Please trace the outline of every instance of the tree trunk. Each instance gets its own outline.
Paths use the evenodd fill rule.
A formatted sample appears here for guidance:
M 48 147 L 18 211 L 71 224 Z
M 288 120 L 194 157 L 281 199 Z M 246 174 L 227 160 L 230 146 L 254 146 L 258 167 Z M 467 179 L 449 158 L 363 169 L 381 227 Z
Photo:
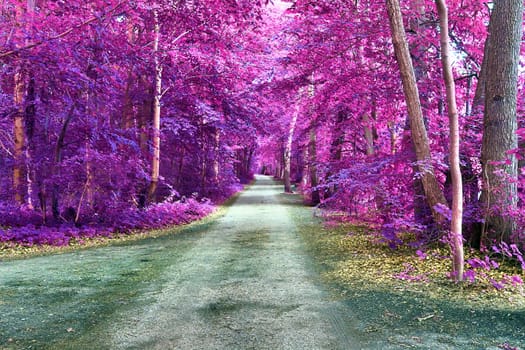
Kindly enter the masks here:
M 320 203 L 320 193 L 316 188 L 319 184 L 317 169 L 317 141 L 316 122 L 314 121 L 309 132 L 309 137 L 308 158 L 310 181 L 311 189 L 311 204 L 316 205 Z
M 91 184 L 92 174 L 90 158 L 90 149 L 89 138 L 86 139 L 85 152 L 86 174 L 86 180 L 77 206 L 76 213 L 74 220 L 76 226 L 79 222 L 83 201 L 87 195 L 89 204 L 92 205 L 92 197 Z
M 27 112 L 24 105 L 25 101 L 26 88 L 28 89 L 32 86 L 27 86 L 28 73 L 22 60 L 20 64 L 17 68 L 14 78 L 13 102 L 17 110 L 15 114 L 13 131 L 14 137 L 14 152 L 13 185 L 15 196 L 15 201 L 19 204 L 23 204 L 27 202 L 24 193 L 27 189 L 31 195 L 32 188 L 27 186 L 32 180 L 27 181 L 31 174 L 26 171 L 27 140 L 26 139 L 26 120 Z M 25 6 L 19 4 L 15 6 L 15 19 L 24 26 L 18 29 L 26 35 L 26 31 L 32 32 L 33 15 L 35 7 L 34 0 L 27 0 Z M 28 15 L 29 22 L 27 25 L 24 16 Z M 29 197 L 29 204 L 31 204 L 31 198 Z M 34 87 L 34 80 L 30 79 L 32 82 Z M 34 97 L 34 90 L 33 91 L 33 99 Z
M 316 205 L 320 203 L 320 194 L 318 189 L 315 188 L 319 185 L 318 171 L 317 166 L 318 159 L 317 161 L 317 117 L 313 115 L 314 111 L 311 106 L 309 112 L 311 121 L 310 126 L 309 134 L 308 153 L 308 159 L 311 190 L 311 204 Z M 313 99 L 315 95 L 315 72 L 311 72 L 310 83 L 308 87 L 308 95 L 309 99 Z
M 33 170 L 32 157 L 34 150 L 34 145 L 33 140 L 36 118 L 36 107 L 35 103 L 36 99 L 35 88 L 35 79 L 31 76 L 30 76 L 27 87 L 27 91 L 25 113 L 24 119 L 25 123 L 26 145 L 25 149 L 26 173 L 26 182 L 27 194 L 26 203 L 30 209 L 34 209 L 33 200 L 33 185 L 35 174 Z
M 293 114 L 290 124 L 287 142 L 285 148 L 283 157 L 284 163 L 284 192 L 288 193 L 292 193 L 290 176 L 291 170 L 291 160 L 292 146 L 295 129 L 298 116 L 299 112 L 299 106 L 297 105 Z
M 126 82 L 126 86 L 123 99 L 122 116 L 122 129 L 131 129 L 134 125 L 133 102 L 131 96 L 131 91 L 133 83 L 133 76 L 130 70 Z
M 483 125 L 483 135 L 481 156 L 484 185 L 481 199 L 486 211 L 484 233 L 483 237 L 492 240 L 510 242 L 516 229 L 516 222 L 511 213 L 517 208 L 517 187 L 518 165 L 516 156 L 507 152 L 518 147 L 516 134 L 517 124 L 517 94 L 518 72 L 522 34 L 523 0 L 500 0 L 494 3 L 494 9 L 490 19 L 489 30 L 490 35 L 486 69 L 485 100 L 485 107 Z
M 425 83 L 430 83 L 424 79 L 428 76 L 428 67 L 426 62 L 425 55 L 429 49 L 428 44 L 424 45 L 421 42 L 422 33 L 427 29 L 423 28 L 430 23 L 424 18 L 427 12 L 426 5 L 424 0 L 415 0 L 410 2 L 410 8 L 416 15 L 412 17 L 408 24 L 411 32 L 414 33 L 415 40 L 409 46 L 409 50 L 411 55 L 414 59 L 412 63 L 416 84 Z M 415 177 L 413 182 L 414 196 L 413 202 L 414 204 L 414 216 L 417 223 L 427 224 L 431 222 L 431 215 L 432 211 L 426 199 L 424 188 L 421 177 Z M 420 173 L 417 164 L 416 152 L 414 142 L 410 140 L 409 145 L 414 153 L 413 157 L 411 160 L 414 164 L 412 167 L 414 174 Z M 430 110 L 428 100 L 419 101 L 423 112 L 423 121 L 426 128 L 427 122 L 425 116 L 425 112 Z M 407 116 L 406 130 L 410 130 L 410 117 Z
M 459 151 L 460 147 L 459 124 L 455 91 L 455 86 L 450 59 L 450 51 L 448 25 L 448 12 L 445 0 L 436 0 L 440 23 L 440 37 L 441 55 L 443 74 L 446 90 L 446 98 L 448 109 L 450 136 L 449 153 L 450 169 L 452 181 L 452 206 L 450 236 L 450 242 L 452 253 L 452 270 L 455 281 L 463 281 L 464 260 L 462 226 L 463 206 L 463 191 L 462 178 L 460 168 L 460 158 Z
M 123 129 L 129 129 L 133 127 L 134 123 L 133 100 L 131 94 L 132 88 L 134 84 L 134 77 L 132 71 L 132 67 L 130 67 L 128 71 L 128 75 L 126 81 L 126 85 L 124 93 L 123 101 L 122 114 L 122 120 L 121 124 Z M 128 23 L 127 33 L 129 44 L 133 45 L 135 41 L 134 26 L 129 18 L 130 23 Z
M 57 172 L 62 161 L 62 154 L 64 147 L 64 142 L 68 127 L 73 117 L 75 106 L 74 104 L 70 109 L 64 121 L 59 135 L 55 146 L 54 163 L 54 169 L 55 177 L 61 175 Z M 55 183 L 53 186 L 52 196 L 51 200 L 52 204 L 52 212 L 54 220 L 58 220 L 60 216 L 59 197 L 59 186 Z
M 375 153 L 375 145 L 374 145 L 376 137 L 377 132 L 375 128 L 372 124 L 376 119 L 376 113 L 375 108 L 372 112 L 372 118 L 367 114 L 363 114 L 364 134 L 366 145 L 366 156 L 373 156 Z M 373 103 L 375 106 L 375 101 Z
M 25 165 L 24 152 L 26 141 L 24 129 L 25 120 L 24 119 L 24 105 L 25 83 L 25 75 L 22 68 L 19 68 L 15 75 L 14 102 L 17 109 L 14 119 L 14 156 L 13 179 L 13 185 L 15 193 L 15 201 L 19 204 L 25 204 L 24 194 L 24 173 Z
M 219 159 L 220 143 L 220 129 L 216 127 L 215 131 L 214 140 L 214 149 L 213 170 L 213 176 L 214 182 L 217 186 L 219 183 L 219 179 L 220 163 Z
M 148 190 L 148 202 L 150 203 L 154 201 L 156 192 L 158 186 L 160 169 L 160 110 L 161 104 L 160 104 L 162 93 L 162 68 L 160 58 L 159 46 L 160 38 L 160 25 L 157 10 L 154 10 L 154 42 L 153 49 L 155 68 L 155 86 L 153 108 L 153 126 L 152 145 L 153 151 L 151 167 L 151 181 Z
M 482 61 L 480 70 L 478 74 L 478 80 L 472 103 L 471 112 L 474 115 L 481 112 L 482 107 L 484 106 L 485 100 L 485 91 L 487 63 L 488 54 L 489 46 L 490 35 L 489 34 L 485 40 L 484 49 L 484 53 Z
M 297 118 L 299 115 L 299 103 L 298 101 L 296 107 L 295 105 L 295 110 L 292 116 L 292 120 L 290 122 L 290 127 L 288 130 L 288 137 L 284 151 L 283 158 L 284 164 L 283 168 L 284 188 L 284 192 L 288 193 L 292 193 L 292 183 L 290 179 L 291 166 L 292 160 L 292 148 L 293 138 L 295 131 L 295 126 L 297 123 Z
M 439 205 L 447 207 L 447 203 L 439 184 L 435 176 L 430 153 L 428 138 L 423 118 L 422 110 L 417 86 L 403 23 L 399 0 L 386 0 L 387 7 L 392 35 L 392 40 L 397 61 L 399 66 L 410 122 L 411 133 L 416 155 L 420 175 L 427 202 L 431 209 L 433 218 L 438 225 L 444 224 L 445 218 L 438 207 Z
M 342 160 L 343 148 L 345 141 L 345 137 L 346 135 L 344 125 L 348 118 L 347 111 L 343 110 L 338 111 L 332 138 L 330 155 L 332 161 L 337 161 L 337 162 Z
M 390 137 L 390 151 L 392 155 L 396 154 L 397 150 L 396 148 L 397 136 L 396 130 L 395 123 L 391 121 L 389 121 L 388 124 L 387 124 Z

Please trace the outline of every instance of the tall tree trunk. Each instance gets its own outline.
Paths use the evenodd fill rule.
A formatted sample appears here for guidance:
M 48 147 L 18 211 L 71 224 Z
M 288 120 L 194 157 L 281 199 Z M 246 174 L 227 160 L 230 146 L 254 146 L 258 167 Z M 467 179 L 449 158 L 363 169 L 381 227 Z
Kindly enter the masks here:
M 25 75 L 22 68 L 19 68 L 15 75 L 14 103 L 17 109 L 14 120 L 14 156 L 13 179 L 13 185 L 15 193 L 15 201 L 19 204 L 25 204 L 24 194 L 24 177 L 25 163 L 24 152 L 26 141 L 24 128 L 25 124 L 24 115 Z
M 214 140 L 214 149 L 213 170 L 213 175 L 214 183 L 217 185 L 219 182 L 220 160 L 219 161 L 220 141 L 220 129 L 216 127 L 215 131 Z
M 123 100 L 122 115 L 122 122 L 121 124 L 123 129 L 131 129 L 134 125 L 133 102 L 131 95 L 131 91 L 133 83 L 133 76 L 130 70 L 128 74 Z
M 397 135 L 396 130 L 395 123 L 391 121 L 389 121 L 387 125 L 388 127 L 390 138 L 390 151 L 393 156 L 397 151 L 396 146 L 397 139 Z
M 133 127 L 134 123 L 133 100 L 131 94 L 132 89 L 134 84 L 134 77 L 131 66 L 128 71 L 128 75 L 126 81 L 126 85 L 123 98 L 122 115 L 122 120 L 121 124 L 123 129 L 129 129 Z M 130 18 L 129 20 L 127 31 L 128 40 L 130 45 L 133 45 L 135 41 L 134 26 Z
M 312 189 L 311 196 L 311 204 L 316 205 L 320 203 L 320 194 L 318 189 L 315 188 L 319 185 L 317 162 L 317 138 L 316 121 L 314 121 L 309 132 L 308 158 L 310 180 L 310 184 Z
M 86 175 L 86 180 L 77 206 L 76 213 L 74 220 L 74 224 L 78 224 L 80 218 L 82 206 L 84 199 L 87 195 L 89 204 L 92 205 L 92 200 L 91 185 L 92 173 L 90 157 L 90 149 L 89 138 L 86 138 L 85 151 Z
M 15 114 L 13 131 L 14 135 L 14 152 L 13 185 L 15 196 L 15 200 L 18 204 L 22 204 L 26 203 L 24 192 L 29 191 L 31 195 L 32 188 L 27 186 L 30 173 L 26 171 L 26 164 L 27 162 L 26 155 L 28 155 L 26 135 L 26 120 L 27 112 L 24 105 L 27 86 L 28 75 L 27 68 L 22 60 L 15 73 L 14 80 L 14 85 L 13 102 L 17 109 Z M 18 22 L 22 24 L 22 28 L 18 29 L 26 36 L 26 31 L 32 32 L 33 15 L 35 8 L 34 0 L 26 0 L 25 6 L 21 4 L 15 5 L 15 17 Z M 30 205 L 32 198 L 28 198 Z
M 55 146 L 54 163 L 54 174 L 56 177 L 60 177 L 59 170 L 60 164 L 62 161 L 62 157 L 64 146 L 65 139 L 67 132 L 68 127 L 73 117 L 74 113 L 75 105 L 72 105 L 64 121 Z M 58 184 L 55 183 L 53 186 L 52 196 L 51 200 L 52 204 L 52 213 L 55 220 L 58 220 L 60 216 L 59 195 L 60 191 Z
M 485 224 L 485 238 L 508 242 L 512 240 L 516 227 L 515 219 L 510 213 L 516 209 L 518 200 L 517 191 L 518 162 L 515 155 L 508 152 L 518 147 L 516 134 L 517 124 L 517 94 L 518 72 L 522 34 L 523 6 L 523 0 L 500 0 L 495 2 L 489 25 L 489 44 L 486 68 L 485 101 L 482 148 L 481 156 L 484 185 L 481 199 L 486 211 Z
M 34 145 L 33 140 L 36 117 L 36 107 L 35 103 L 36 99 L 35 88 L 35 80 L 31 75 L 28 82 L 24 122 L 25 120 L 25 131 L 27 144 L 25 148 L 26 174 L 26 181 L 27 195 L 26 202 L 29 208 L 33 209 L 33 182 L 35 175 L 33 170 L 32 157 L 34 150 Z
M 318 160 L 317 159 L 317 117 L 313 115 L 313 108 L 311 107 L 309 112 L 311 121 L 309 133 L 309 139 L 308 150 L 309 162 L 308 160 L 309 167 L 311 191 L 311 204 L 316 205 L 320 203 L 320 192 L 316 188 L 319 184 L 318 172 L 317 165 Z M 308 89 L 308 95 L 309 99 L 313 99 L 315 95 L 315 72 L 312 72 L 310 79 L 310 83 Z
M 478 80 L 472 103 L 471 113 L 475 115 L 475 114 L 480 113 L 485 102 L 485 90 L 486 78 L 487 62 L 489 47 L 490 33 L 485 40 L 484 49 L 484 53 L 479 73 L 478 74 Z
M 414 59 L 412 63 L 416 84 L 425 83 L 430 83 L 424 80 L 428 75 L 427 59 L 424 58 L 429 49 L 428 44 L 423 44 L 420 39 L 423 35 L 421 33 L 427 30 L 423 27 L 428 26 L 429 21 L 424 17 L 427 13 L 426 5 L 424 0 L 413 0 L 408 4 L 415 15 L 409 22 L 410 32 L 414 33 L 415 38 L 411 45 L 409 42 L 409 50 L 411 55 Z M 415 177 L 413 182 L 414 196 L 413 203 L 415 220 L 419 223 L 427 224 L 431 222 L 429 217 L 432 211 L 426 199 L 424 188 L 421 177 Z M 416 175 L 419 171 L 417 164 L 417 160 L 415 146 L 412 140 L 408 144 L 412 149 L 414 155 L 411 161 L 415 164 L 411 167 Z M 423 113 L 423 120 L 426 128 L 427 123 L 425 112 L 430 110 L 428 101 L 425 99 L 420 102 Z M 406 131 L 410 128 L 410 117 L 407 115 Z
M 153 49 L 155 68 L 155 85 L 153 109 L 153 128 L 152 143 L 153 153 L 151 167 L 151 181 L 148 190 L 148 202 L 152 203 L 155 199 L 155 196 L 159 181 L 160 163 L 160 113 L 162 90 L 162 68 L 159 49 L 160 35 L 160 25 L 157 10 L 154 10 L 154 42 Z
M 452 253 L 452 258 L 453 264 L 452 269 L 455 281 L 463 281 L 464 260 L 462 226 L 463 206 L 463 191 L 462 178 L 460 168 L 460 158 L 459 151 L 460 147 L 459 124 L 455 91 L 455 85 L 450 58 L 450 53 L 448 21 L 448 12 L 445 0 L 436 0 L 440 23 L 440 40 L 443 75 L 446 88 L 446 97 L 448 109 L 450 136 L 449 153 L 450 169 L 452 180 L 452 212 L 450 234 L 450 242 Z
M 276 159 L 274 160 L 275 168 L 274 166 L 275 171 L 274 172 L 274 177 L 279 179 L 283 179 L 282 162 L 283 164 L 284 154 L 284 150 L 279 150 L 278 154 L 276 155 Z
M 284 192 L 288 193 L 292 193 L 291 182 L 290 175 L 291 177 L 291 159 L 293 139 L 296 125 L 299 112 L 299 108 L 298 101 L 291 119 L 289 128 L 288 137 L 283 156 L 284 164 L 284 171 L 283 175 L 284 179 Z
M 373 124 L 376 120 L 377 116 L 376 115 L 376 103 L 374 99 L 371 116 L 367 114 L 363 114 L 364 133 L 366 145 L 366 152 L 367 156 L 373 156 L 375 153 L 375 143 L 377 132 Z
M 348 118 L 347 111 L 343 110 L 338 111 L 333 132 L 330 155 L 332 160 L 337 162 L 342 160 L 343 148 L 345 141 L 345 137 L 346 135 L 344 125 Z
M 411 60 L 400 8 L 399 0 L 386 0 L 387 7 L 392 35 L 392 40 L 397 61 L 399 66 L 410 122 L 410 128 L 420 175 L 427 202 L 430 207 L 435 222 L 440 225 L 444 224 L 445 218 L 438 208 L 438 205 L 448 206 L 442 190 L 435 176 L 430 153 L 428 138 L 424 122 L 417 84 Z

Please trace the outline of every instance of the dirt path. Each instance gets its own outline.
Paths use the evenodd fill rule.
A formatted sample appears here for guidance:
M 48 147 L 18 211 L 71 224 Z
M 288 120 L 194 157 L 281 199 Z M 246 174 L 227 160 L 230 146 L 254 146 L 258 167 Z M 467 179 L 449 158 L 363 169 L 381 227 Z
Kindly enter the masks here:
M 259 177 L 256 184 L 243 193 L 223 217 L 214 222 L 195 226 L 182 234 L 144 241 L 130 245 L 109 247 L 68 254 L 0 263 L 0 347 L 7 349 L 37 348 L 61 349 L 360 349 L 359 340 L 354 334 L 355 322 L 344 304 L 334 301 L 322 287 L 286 207 L 276 199 L 282 188 L 266 177 Z
M 128 311 L 121 315 L 114 333 L 113 344 L 114 348 L 200 349 L 348 349 L 350 339 L 337 328 L 337 317 L 333 310 L 338 308 L 317 285 L 310 264 L 286 207 L 279 203 L 275 195 L 282 189 L 268 178 L 260 177 L 255 185 L 243 194 L 225 216 L 204 236 L 174 264 L 167 269 L 164 276 L 168 282 L 156 293 L 147 307 Z

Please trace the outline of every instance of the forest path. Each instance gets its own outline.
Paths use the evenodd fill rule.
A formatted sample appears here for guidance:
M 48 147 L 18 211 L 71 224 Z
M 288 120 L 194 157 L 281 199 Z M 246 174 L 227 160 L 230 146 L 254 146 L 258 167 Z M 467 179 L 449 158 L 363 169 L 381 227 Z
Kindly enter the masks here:
M 216 220 L 192 226 L 179 234 L 141 241 L 129 245 L 115 246 L 17 261 L 1 262 L 0 271 L 0 348 L 9 349 L 35 348 L 42 349 L 360 349 L 351 313 L 343 303 L 332 299 L 324 288 L 299 236 L 288 207 L 277 199 L 283 188 L 268 177 L 259 176 L 255 184 L 242 194 L 224 216 Z
M 329 300 L 327 295 L 316 283 L 317 276 L 310 266 L 310 262 L 285 205 L 280 203 L 277 196 L 283 189 L 270 178 L 259 176 L 256 183 L 241 195 L 225 215 L 174 264 L 166 269 L 164 278 L 168 282 L 154 296 L 146 308 L 129 310 L 121 315 L 114 330 L 113 347 L 117 349 L 167 349 L 171 348 L 182 349 L 349 349 L 351 339 L 338 329 L 337 303 Z

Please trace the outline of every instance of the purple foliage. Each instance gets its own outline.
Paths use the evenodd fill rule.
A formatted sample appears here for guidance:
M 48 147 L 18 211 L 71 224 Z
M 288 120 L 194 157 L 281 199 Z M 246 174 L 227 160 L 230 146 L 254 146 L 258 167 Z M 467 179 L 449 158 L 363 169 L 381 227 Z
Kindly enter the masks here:
M 476 272 L 473 270 L 469 269 L 465 271 L 464 272 L 464 279 L 471 283 L 474 283 L 476 279 Z
M 417 249 L 416 254 L 419 258 L 421 260 L 425 260 L 427 258 L 427 254 L 420 250 L 418 250 Z
M 464 277 L 468 282 L 473 283 L 475 282 L 477 277 L 487 278 L 487 274 L 483 271 L 495 270 L 500 268 L 500 264 L 496 261 L 488 256 L 483 257 L 485 258 L 475 258 L 467 259 L 467 264 L 471 267 L 464 272 Z M 517 275 L 510 275 L 504 274 L 500 281 L 493 278 L 489 278 L 489 282 L 495 289 L 499 290 L 503 289 L 507 286 L 517 287 L 523 285 L 523 281 L 521 277 Z M 494 247 L 494 251 L 499 251 L 499 247 Z
M 0 230 L 0 242 L 17 243 L 25 246 L 42 245 L 64 246 L 69 244 L 72 239 L 77 239 L 99 237 L 109 237 L 114 233 L 129 233 L 134 230 L 141 230 L 156 229 L 176 225 L 185 224 L 201 218 L 209 214 L 214 210 L 214 206 L 207 200 L 201 201 L 191 198 L 186 200 L 173 203 L 166 202 L 153 205 L 143 210 L 135 208 L 130 208 L 117 212 L 111 213 L 111 226 L 94 224 L 78 227 L 71 224 L 63 224 L 55 227 L 45 226 L 36 227 L 32 224 L 23 226 Z

